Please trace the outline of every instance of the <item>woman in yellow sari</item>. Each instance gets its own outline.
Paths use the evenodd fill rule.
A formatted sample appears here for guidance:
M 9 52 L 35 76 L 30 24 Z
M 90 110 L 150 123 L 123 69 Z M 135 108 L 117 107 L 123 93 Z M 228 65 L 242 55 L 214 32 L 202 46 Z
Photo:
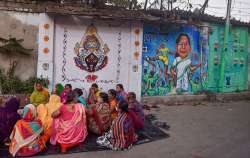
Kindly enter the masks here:
M 62 104 L 58 95 L 54 94 L 52 95 L 51 96 L 49 102 L 46 104 L 41 104 L 37 107 L 38 119 L 41 120 L 43 126 L 44 132 L 45 133 L 48 135 L 51 135 L 51 130 L 53 118 L 51 117 L 52 113 L 59 109 L 60 108 Z

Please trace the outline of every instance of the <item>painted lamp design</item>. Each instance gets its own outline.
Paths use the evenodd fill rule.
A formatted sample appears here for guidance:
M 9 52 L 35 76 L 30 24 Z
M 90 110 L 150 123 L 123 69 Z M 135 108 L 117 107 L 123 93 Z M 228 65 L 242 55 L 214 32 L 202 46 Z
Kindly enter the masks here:
M 94 25 L 90 25 L 87 29 L 85 34 L 80 43 L 77 42 L 75 46 L 74 50 L 77 56 L 78 57 L 74 57 L 74 59 L 76 66 L 83 70 L 88 72 L 91 73 L 96 72 L 102 69 L 106 66 L 108 62 L 108 58 L 107 54 L 109 53 L 110 49 L 109 49 L 107 44 L 104 43 L 100 37 L 97 32 L 97 30 Z

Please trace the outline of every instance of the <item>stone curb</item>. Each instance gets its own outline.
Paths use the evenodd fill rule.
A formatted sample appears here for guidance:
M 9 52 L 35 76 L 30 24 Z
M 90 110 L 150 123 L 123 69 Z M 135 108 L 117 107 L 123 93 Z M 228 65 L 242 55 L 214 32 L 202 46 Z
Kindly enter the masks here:
M 250 91 L 244 91 L 246 92 L 224 93 L 220 93 L 206 94 L 192 95 L 186 94 L 188 95 L 177 95 L 161 96 L 143 97 L 142 98 L 142 102 L 146 104 L 157 104 L 172 105 L 176 105 L 188 103 L 207 102 L 220 102 L 235 101 L 246 100 L 250 100 Z

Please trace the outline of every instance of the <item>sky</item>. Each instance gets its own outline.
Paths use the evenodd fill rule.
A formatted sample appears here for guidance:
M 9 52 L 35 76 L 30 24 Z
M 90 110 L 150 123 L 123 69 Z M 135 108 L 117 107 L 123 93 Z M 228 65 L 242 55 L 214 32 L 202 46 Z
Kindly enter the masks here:
M 231 17 L 245 22 L 250 22 L 250 0 L 232 0 L 232 8 Z M 224 17 L 226 16 L 227 0 L 209 0 L 208 6 L 205 11 L 205 13 L 212 15 L 214 15 L 220 17 Z M 193 10 L 195 8 L 200 8 L 202 4 L 203 4 L 205 0 L 189 0 L 193 6 Z M 188 9 L 184 7 L 186 6 L 184 5 L 180 5 L 180 3 L 176 3 L 181 9 L 183 8 Z M 146 0 L 137 0 L 140 2 L 144 2 Z M 179 1 L 189 1 L 187 0 L 176 0 Z M 155 0 L 150 0 L 148 1 L 152 2 Z

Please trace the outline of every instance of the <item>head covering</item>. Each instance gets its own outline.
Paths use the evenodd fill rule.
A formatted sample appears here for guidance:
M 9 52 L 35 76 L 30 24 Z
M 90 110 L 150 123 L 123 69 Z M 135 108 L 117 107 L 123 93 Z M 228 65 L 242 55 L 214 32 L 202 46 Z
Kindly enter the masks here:
M 12 130 L 16 122 L 20 119 L 20 115 L 17 112 L 18 109 L 20 104 L 17 98 L 12 97 L 5 103 L 5 107 L 1 108 L 0 109 L 0 129 L 4 129 L 5 130 L 0 130 L 0 143 L 5 139 L 10 136 Z
M 25 106 L 23 110 L 22 116 L 22 120 L 23 119 L 27 121 L 34 121 L 35 120 L 37 115 L 35 106 L 33 104 L 29 104 Z
M 49 93 L 47 89 L 45 88 L 43 88 L 42 91 L 38 91 L 35 89 L 31 95 L 30 98 L 30 103 L 31 103 L 36 106 L 40 105 L 38 104 L 43 104 L 48 102 L 49 98 Z
M 64 86 L 60 83 L 59 82 L 56 86 L 56 93 L 59 97 L 60 96 L 64 89 Z

